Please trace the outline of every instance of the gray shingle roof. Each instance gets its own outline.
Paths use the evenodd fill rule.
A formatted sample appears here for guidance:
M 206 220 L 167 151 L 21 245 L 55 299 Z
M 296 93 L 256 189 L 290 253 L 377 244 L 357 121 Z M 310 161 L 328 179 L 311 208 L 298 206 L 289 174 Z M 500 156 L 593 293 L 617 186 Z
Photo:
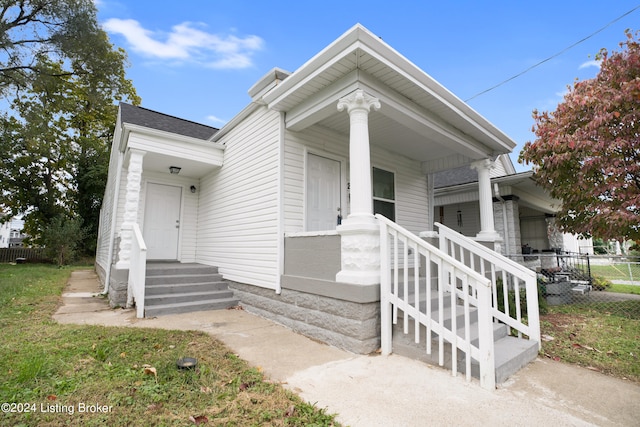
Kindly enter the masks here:
M 442 171 L 434 174 L 434 188 L 440 188 L 469 183 L 478 181 L 478 176 L 477 171 L 468 166 Z
M 137 125 L 199 139 L 208 139 L 220 129 L 171 116 L 141 107 L 135 106 L 125 103 L 120 103 L 121 116 L 122 122 Z

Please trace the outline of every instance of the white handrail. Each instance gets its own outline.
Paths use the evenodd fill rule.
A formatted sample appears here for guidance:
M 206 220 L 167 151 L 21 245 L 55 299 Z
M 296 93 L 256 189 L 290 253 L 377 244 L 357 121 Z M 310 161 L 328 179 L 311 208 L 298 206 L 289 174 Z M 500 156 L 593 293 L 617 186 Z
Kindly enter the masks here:
M 482 245 L 439 223 L 434 223 L 437 228 L 440 241 L 440 249 L 457 259 L 491 280 L 493 297 L 491 314 L 497 320 L 518 331 L 518 336 L 527 335 L 529 339 L 537 342 L 540 350 L 541 346 L 537 280 L 536 273 L 512 260 Z M 526 302 L 526 324 L 524 321 L 521 304 L 522 296 Z M 502 299 L 498 301 L 498 291 L 502 291 Z M 514 296 L 513 308 L 510 299 L 510 293 Z M 522 288 L 524 288 L 525 294 L 521 295 Z
M 432 332 L 438 335 L 439 365 L 444 365 L 444 342 L 451 344 L 451 356 L 452 374 L 457 375 L 457 352 L 462 351 L 465 355 L 467 380 L 471 379 L 471 358 L 476 359 L 480 366 L 480 383 L 483 388 L 495 390 L 495 364 L 493 330 L 491 311 L 491 284 L 490 280 L 397 224 L 378 214 L 377 218 L 380 226 L 381 274 L 381 352 L 386 355 L 392 352 L 392 323 L 397 323 L 398 309 L 403 312 L 404 333 L 409 333 L 409 319 L 415 324 L 415 342 L 419 344 L 421 324 L 426 328 L 426 353 L 431 354 Z M 478 311 L 478 345 L 474 344 L 471 335 L 471 307 L 476 307 Z M 437 292 L 438 316 L 432 312 L 431 300 Z M 437 273 L 438 289 L 432 289 L 430 278 Z M 462 325 L 458 325 L 457 313 L 459 307 L 463 312 Z M 444 309 L 451 309 L 451 320 L 444 318 Z M 410 297 L 409 281 L 413 281 L 413 298 Z M 409 274 L 409 267 L 412 263 L 414 274 Z M 425 309 L 420 305 L 425 296 Z M 426 285 L 422 286 L 421 278 L 425 279 Z
M 145 281 L 146 277 L 146 264 L 147 248 L 138 224 L 136 223 L 131 226 L 133 238 L 130 259 L 130 266 L 128 284 L 128 297 L 127 306 L 130 307 L 135 303 L 136 309 L 136 318 L 144 318 Z

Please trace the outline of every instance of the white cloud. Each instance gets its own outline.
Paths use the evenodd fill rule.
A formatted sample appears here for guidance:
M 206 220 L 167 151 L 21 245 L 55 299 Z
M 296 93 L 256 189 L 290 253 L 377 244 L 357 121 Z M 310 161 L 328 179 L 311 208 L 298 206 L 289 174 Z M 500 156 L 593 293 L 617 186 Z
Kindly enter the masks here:
M 595 60 L 592 60 L 585 62 L 580 65 L 579 68 L 580 69 L 591 67 L 592 67 L 600 68 L 600 61 Z
M 153 31 L 143 28 L 137 20 L 112 18 L 102 23 L 106 32 L 123 35 L 133 51 L 145 56 L 165 60 L 174 60 L 195 62 L 206 67 L 231 69 L 246 68 L 252 65 L 251 57 L 253 53 L 262 49 L 264 41 L 259 37 L 252 34 L 243 38 L 232 35 L 220 36 L 204 31 L 205 24 L 186 22 L 173 26 L 171 32 L 167 34 Z
M 206 119 L 207 121 L 215 123 L 226 123 L 226 120 L 221 119 L 213 115 L 210 115 L 206 117 Z

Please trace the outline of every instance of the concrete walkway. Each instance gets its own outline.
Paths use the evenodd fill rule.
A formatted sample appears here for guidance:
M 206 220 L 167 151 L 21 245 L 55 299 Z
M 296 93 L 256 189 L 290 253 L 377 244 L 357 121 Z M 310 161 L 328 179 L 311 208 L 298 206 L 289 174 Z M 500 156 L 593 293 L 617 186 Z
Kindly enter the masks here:
M 224 310 L 165 316 L 151 319 L 136 319 L 134 310 L 110 309 L 104 298 L 94 296 L 102 290 L 92 271 L 75 271 L 62 297 L 63 303 L 53 318 L 62 323 L 157 328 L 204 331 L 219 339 L 250 364 L 261 367 L 268 376 L 280 382 L 306 400 L 337 415 L 338 422 L 352 426 L 481 426 L 640 426 L 640 385 L 612 378 L 592 371 L 539 358 L 492 392 L 481 389 L 477 380 L 467 383 L 463 377 L 454 378 L 448 371 L 396 355 L 386 357 L 356 355 L 313 341 L 279 325 L 241 310 Z

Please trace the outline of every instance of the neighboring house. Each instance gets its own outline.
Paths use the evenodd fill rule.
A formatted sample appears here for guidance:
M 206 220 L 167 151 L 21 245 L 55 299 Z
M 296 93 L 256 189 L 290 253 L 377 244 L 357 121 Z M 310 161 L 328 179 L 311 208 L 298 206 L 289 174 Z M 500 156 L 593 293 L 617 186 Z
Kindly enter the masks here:
M 8 248 L 9 246 L 9 242 L 11 230 L 11 226 L 10 221 L 6 221 L 8 222 L 1 223 L 0 226 L 0 248 Z
M 23 247 L 23 241 L 26 236 L 23 232 L 24 222 L 20 217 L 16 217 L 0 225 L 0 248 L 6 248 Z
M 526 253 L 563 252 L 577 253 L 592 252 L 591 239 L 581 239 L 575 235 L 560 232 L 555 225 L 555 215 L 559 209 L 561 202 L 552 198 L 533 181 L 533 171 L 516 173 L 509 156 L 501 155 L 493 162 L 490 173 L 493 196 L 493 218 L 495 230 L 499 238 L 501 253 L 513 257 Z M 477 171 L 469 167 L 462 167 L 434 174 L 435 204 L 434 216 L 435 220 L 467 236 L 475 236 L 481 231 Z
M 484 312 L 531 337 L 529 360 L 538 353 L 537 295 L 530 298 L 529 326 L 490 306 L 487 279 L 417 237 L 417 233 L 433 230 L 434 192 L 430 175 L 471 164 L 477 169 L 481 226 L 477 238 L 490 246 L 499 238 L 494 229 L 490 175 L 491 160 L 514 149 L 516 143 L 415 65 L 362 26 L 357 24 L 293 73 L 274 68 L 249 89 L 251 103 L 220 130 L 121 103 L 114 139 L 97 245 L 96 268 L 113 305 L 137 304 L 140 316 L 151 313 L 151 303 L 179 271 L 175 269 L 159 274 L 144 266 L 152 261 L 179 262 L 182 267 L 196 263 L 216 268 L 245 308 L 321 340 L 358 353 L 372 352 L 381 346 L 381 313 L 383 354 L 390 349 L 386 309 L 392 305 L 408 313 L 408 293 L 400 301 L 396 273 L 393 297 L 385 291 L 391 271 L 383 266 L 390 247 L 397 253 L 390 266 L 408 284 L 408 271 L 419 281 L 452 293 L 457 286 L 475 290 L 459 296 L 461 300 L 473 296 Z M 493 359 L 494 329 L 490 318 L 482 316 L 478 350 L 466 334 L 454 344 L 471 359 L 481 360 L 480 378 L 493 377 L 482 365 Z M 504 270 L 510 286 L 535 291 L 535 276 L 491 255 L 490 268 Z M 197 301 L 187 301 L 182 289 L 163 294 L 164 309 L 198 309 Z M 441 318 L 427 329 L 451 339 Z M 479 251 L 474 242 L 466 239 L 459 243 L 468 251 Z M 391 247 L 383 237 L 387 227 L 398 228 L 390 233 Z M 388 227 L 378 213 L 393 221 Z M 477 257 L 491 251 L 482 246 Z M 195 291 L 196 300 L 209 298 Z M 158 285 L 158 275 L 166 278 Z

